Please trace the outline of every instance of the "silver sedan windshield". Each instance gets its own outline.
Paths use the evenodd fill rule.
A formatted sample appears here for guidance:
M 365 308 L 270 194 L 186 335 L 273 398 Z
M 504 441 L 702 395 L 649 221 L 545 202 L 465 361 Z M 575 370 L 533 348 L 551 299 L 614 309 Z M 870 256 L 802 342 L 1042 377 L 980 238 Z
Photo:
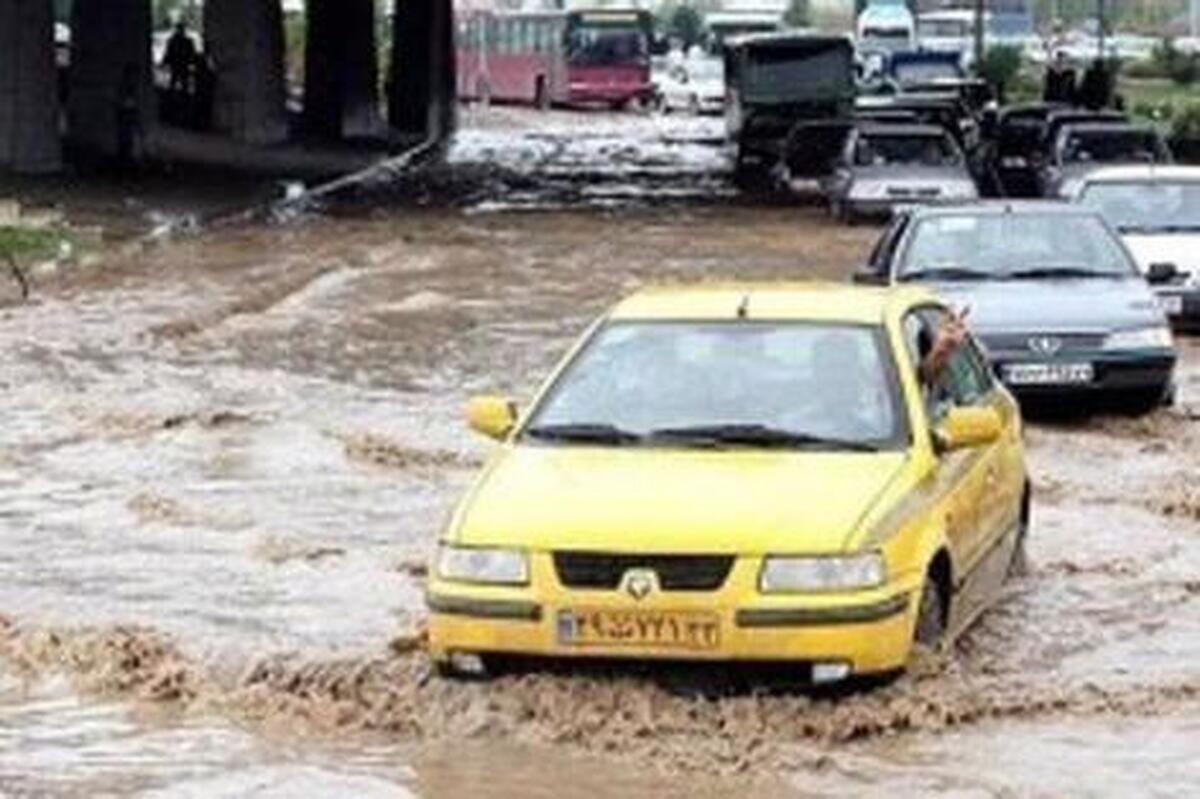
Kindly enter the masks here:
M 1087 276 L 1134 276 L 1135 267 L 1112 233 L 1096 216 L 1086 213 L 1073 214 L 995 213 L 974 214 L 965 213 L 940 215 L 922 220 L 916 226 L 896 272 L 901 279 L 977 278 L 986 279 Z

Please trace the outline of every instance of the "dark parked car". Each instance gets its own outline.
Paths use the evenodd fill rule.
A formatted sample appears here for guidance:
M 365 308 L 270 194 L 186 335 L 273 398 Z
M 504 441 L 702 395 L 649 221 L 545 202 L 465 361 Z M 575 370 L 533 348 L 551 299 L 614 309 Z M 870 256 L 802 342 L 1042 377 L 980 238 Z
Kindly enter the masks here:
M 1104 166 L 1136 165 L 1171 163 L 1173 159 L 1169 148 L 1160 134 L 1152 126 L 1118 122 L 1089 122 L 1062 126 L 1050 149 L 1039 176 L 1042 197 L 1068 199 L 1077 192 L 1078 184 L 1091 172 Z
M 901 211 L 879 241 L 865 270 L 855 277 L 862 282 L 887 283 L 926 282 L 950 301 L 970 308 L 969 321 L 986 348 L 997 376 L 1020 398 L 1106 396 L 1143 411 L 1173 400 L 1176 353 L 1168 321 L 1126 247 L 1098 213 L 1078 205 L 1042 202 L 983 202 L 963 206 L 914 208 Z
M 998 114 L 987 144 L 989 151 L 985 159 L 999 195 L 1010 197 L 1037 197 L 1040 189 L 1038 181 L 1041 159 L 1039 155 L 1045 151 L 1045 134 L 1048 116 L 1067 107 L 1059 105 L 1039 103 L 1008 107 Z
M 941 126 L 954 137 L 965 150 L 975 146 L 978 135 L 978 123 L 973 113 L 955 92 L 942 92 L 904 93 L 888 95 L 862 96 L 855 101 L 855 115 L 871 114 L 886 111 L 911 113 L 921 123 Z
M 1090 123 L 1111 123 L 1118 124 L 1131 122 L 1124 113 L 1113 110 L 1094 110 L 1083 108 L 1063 108 L 1053 110 L 1047 115 L 1042 135 L 1041 151 L 1043 156 L 1048 155 L 1063 128 L 1069 125 L 1078 125 Z

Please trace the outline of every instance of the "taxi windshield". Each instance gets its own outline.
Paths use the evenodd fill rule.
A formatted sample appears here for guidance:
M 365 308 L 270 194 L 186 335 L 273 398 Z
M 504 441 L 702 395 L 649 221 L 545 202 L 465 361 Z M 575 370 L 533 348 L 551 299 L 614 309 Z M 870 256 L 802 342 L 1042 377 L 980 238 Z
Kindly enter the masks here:
M 907 425 L 900 409 L 897 374 L 880 328 L 866 325 L 788 322 L 725 322 L 624 321 L 610 323 L 598 331 L 560 377 L 523 432 L 524 439 L 556 442 L 771 447 L 828 450 L 873 450 L 898 448 L 906 438 Z

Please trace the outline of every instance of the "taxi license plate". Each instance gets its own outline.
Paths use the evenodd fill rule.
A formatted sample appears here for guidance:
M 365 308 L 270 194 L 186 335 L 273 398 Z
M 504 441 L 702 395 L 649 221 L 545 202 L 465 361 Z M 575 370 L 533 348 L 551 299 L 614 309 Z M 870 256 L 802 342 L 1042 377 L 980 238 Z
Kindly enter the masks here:
M 583 647 L 646 647 L 677 650 L 706 651 L 716 649 L 720 641 L 720 626 L 718 617 L 714 613 L 646 610 L 576 609 L 560 611 L 557 618 L 557 634 L 560 644 Z
M 1003 369 L 1004 382 L 1011 385 L 1073 385 L 1091 383 L 1094 378 L 1093 364 L 1088 363 L 1061 363 L 1057 364 L 1007 364 Z
M 1164 313 L 1170 316 L 1178 316 L 1183 314 L 1183 297 L 1178 295 L 1158 295 L 1159 304 Z

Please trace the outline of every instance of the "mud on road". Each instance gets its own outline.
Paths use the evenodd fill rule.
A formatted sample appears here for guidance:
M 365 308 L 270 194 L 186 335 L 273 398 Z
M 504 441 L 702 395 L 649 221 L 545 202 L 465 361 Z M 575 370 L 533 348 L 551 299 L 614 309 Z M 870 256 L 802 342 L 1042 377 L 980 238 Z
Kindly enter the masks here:
M 1195 756 L 1200 711 L 1200 344 L 1184 340 L 1179 407 L 1138 420 L 1103 416 L 1031 425 L 1028 432 L 1036 494 L 1030 570 L 949 654 L 876 691 L 841 696 L 698 690 L 695 672 L 679 669 L 531 673 L 477 685 L 433 679 L 421 648 L 423 565 L 443 519 L 485 452 L 460 422 L 462 402 L 473 392 L 499 391 L 524 399 L 591 318 L 620 295 L 649 282 L 844 276 L 864 258 L 876 231 L 832 226 L 816 208 L 722 206 L 473 212 L 417 210 L 214 232 L 122 256 L 43 290 L 31 305 L 0 308 L 0 526 L 0 788 L 9 795 L 313 795 L 668 796 L 883 794 L 902 779 L 906 794 L 1042 795 L 1183 793 L 1200 782 Z

